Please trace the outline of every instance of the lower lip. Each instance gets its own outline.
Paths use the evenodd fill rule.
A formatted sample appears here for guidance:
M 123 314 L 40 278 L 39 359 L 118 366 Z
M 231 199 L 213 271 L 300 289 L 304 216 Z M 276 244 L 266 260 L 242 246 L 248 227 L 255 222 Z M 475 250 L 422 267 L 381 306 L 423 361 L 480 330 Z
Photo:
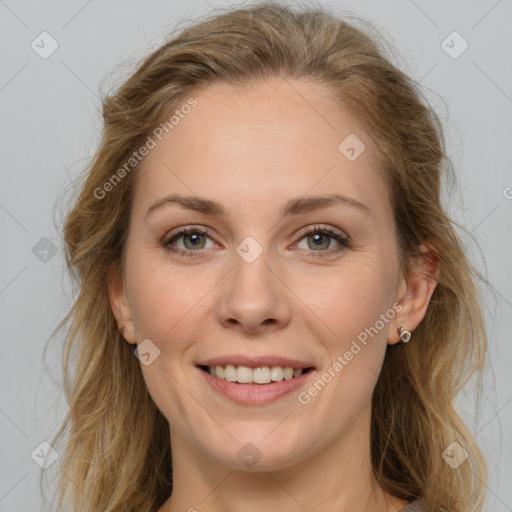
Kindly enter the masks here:
M 231 382 L 213 376 L 209 373 L 199 368 L 198 369 L 212 388 L 219 393 L 234 402 L 243 405 L 262 405 L 273 402 L 291 393 L 305 384 L 306 380 L 316 371 L 312 370 L 298 377 L 267 384 L 243 384 Z

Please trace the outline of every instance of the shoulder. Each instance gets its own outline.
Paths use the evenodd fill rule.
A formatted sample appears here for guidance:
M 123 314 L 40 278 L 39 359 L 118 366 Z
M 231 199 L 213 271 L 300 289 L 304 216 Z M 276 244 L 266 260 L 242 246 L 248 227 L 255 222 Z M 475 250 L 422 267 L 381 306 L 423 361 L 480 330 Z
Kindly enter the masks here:
M 424 508 L 419 499 L 408 504 L 403 508 L 398 512 L 423 512 Z

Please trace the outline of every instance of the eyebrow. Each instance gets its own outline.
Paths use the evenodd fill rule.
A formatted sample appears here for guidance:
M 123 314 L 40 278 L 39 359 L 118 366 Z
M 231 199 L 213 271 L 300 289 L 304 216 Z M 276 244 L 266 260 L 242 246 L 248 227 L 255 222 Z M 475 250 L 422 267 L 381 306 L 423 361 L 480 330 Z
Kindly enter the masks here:
M 352 198 L 342 194 L 327 194 L 329 195 L 308 196 L 292 199 L 285 203 L 280 209 L 280 213 L 282 217 L 289 215 L 298 215 L 330 206 L 340 204 L 353 207 L 368 215 L 373 216 L 372 211 L 364 204 Z M 225 215 L 225 211 L 221 203 L 209 199 L 196 196 L 186 196 L 175 194 L 158 200 L 149 207 L 145 215 L 145 217 L 151 212 L 165 205 L 173 204 L 177 204 L 184 208 L 208 215 L 217 216 Z

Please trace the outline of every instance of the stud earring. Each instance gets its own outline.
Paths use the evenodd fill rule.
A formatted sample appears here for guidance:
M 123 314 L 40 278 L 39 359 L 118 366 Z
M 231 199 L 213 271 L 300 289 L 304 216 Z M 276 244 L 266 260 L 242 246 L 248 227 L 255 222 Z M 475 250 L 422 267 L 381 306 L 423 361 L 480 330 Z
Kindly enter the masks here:
M 119 329 L 122 334 L 126 334 L 124 333 L 128 332 L 128 329 L 125 327 L 123 327 Z
M 405 343 L 409 342 L 411 338 L 411 332 L 403 327 L 399 325 L 397 329 L 401 340 Z

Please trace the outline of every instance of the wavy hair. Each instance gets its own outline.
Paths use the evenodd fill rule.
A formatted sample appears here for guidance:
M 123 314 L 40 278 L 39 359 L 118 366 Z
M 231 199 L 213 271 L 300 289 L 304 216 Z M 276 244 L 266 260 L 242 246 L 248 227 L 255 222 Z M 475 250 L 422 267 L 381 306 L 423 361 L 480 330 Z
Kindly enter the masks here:
M 172 491 L 172 470 L 169 425 L 150 397 L 132 346 L 123 340 L 109 305 L 107 285 L 108 269 L 112 266 L 123 272 L 125 244 L 138 164 L 112 187 L 107 199 L 98 198 L 98 191 L 146 141 L 149 134 L 195 91 L 218 81 L 238 87 L 256 86 L 269 77 L 312 81 L 329 87 L 337 101 L 363 124 L 378 152 L 390 192 L 401 269 L 406 272 L 421 243 L 433 248 L 439 265 L 437 284 L 424 318 L 414 332 L 414 343 L 388 346 L 382 370 L 372 396 L 371 457 L 374 476 L 385 491 L 406 500 L 421 499 L 426 512 L 443 509 L 458 512 L 480 511 L 484 501 L 487 470 L 484 458 L 454 406 L 454 399 L 475 373 L 480 387 L 488 345 L 476 280 L 484 279 L 466 257 L 456 224 L 441 206 L 442 179 L 454 179 L 453 167 L 446 154 L 442 124 L 416 82 L 392 63 L 377 35 L 323 8 L 286 7 L 275 3 L 262 3 L 224 11 L 191 24 L 146 57 L 115 92 L 103 97 L 103 130 L 100 144 L 79 183 L 63 227 L 66 263 L 78 293 L 57 330 L 65 329 L 62 366 L 67 413 L 52 443 L 62 447 L 58 491 L 58 510 L 80 512 L 152 512 L 163 504 Z M 468 452 L 468 459 L 455 470 L 442 459 L 442 452 L 455 441 Z

